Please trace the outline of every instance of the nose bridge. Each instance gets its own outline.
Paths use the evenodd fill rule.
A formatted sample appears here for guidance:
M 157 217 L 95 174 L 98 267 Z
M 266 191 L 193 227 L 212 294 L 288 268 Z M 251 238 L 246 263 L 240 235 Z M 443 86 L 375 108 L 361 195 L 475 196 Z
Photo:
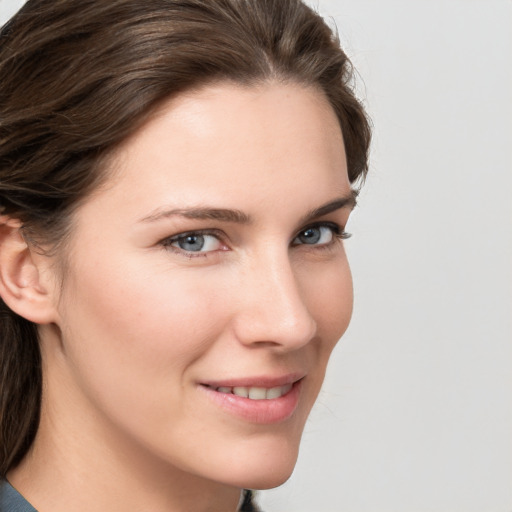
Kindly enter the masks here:
M 246 343 L 269 343 L 289 348 L 297 348 L 311 340 L 316 332 L 316 323 L 310 311 L 300 288 L 296 272 L 293 267 L 287 250 L 280 250 L 272 247 L 268 247 L 252 257 L 244 272 L 244 282 L 242 286 L 245 291 L 245 298 L 241 312 L 242 321 L 239 325 L 239 338 Z

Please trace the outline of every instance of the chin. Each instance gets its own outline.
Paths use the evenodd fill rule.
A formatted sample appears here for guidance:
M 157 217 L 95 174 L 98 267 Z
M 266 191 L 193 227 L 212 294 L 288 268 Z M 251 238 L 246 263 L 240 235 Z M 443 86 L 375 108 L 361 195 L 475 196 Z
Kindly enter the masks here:
M 263 490 L 275 488 L 285 483 L 289 479 L 292 474 L 295 464 L 292 467 L 284 471 L 275 471 L 274 468 L 268 468 L 266 475 L 261 475 L 260 477 L 249 482 L 250 485 L 245 485 L 244 488 L 252 489 L 257 490 Z
M 295 466 L 295 463 L 291 464 L 285 464 L 273 465 L 272 463 L 268 463 L 264 468 L 259 468 L 252 471 L 247 470 L 251 468 L 245 468 L 243 475 L 240 475 L 236 482 L 233 482 L 236 487 L 258 490 L 272 489 L 281 485 L 287 481 L 291 476 Z
M 298 442 L 295 447 L 286 442 L 277 447 L 269 447 L 257 450 L 247 450 L 243 455 L 239 454 L 234 462 L 230 464 L 230 484 L 242 488 L 255 489 L 260 490 L 273 488 L 281 485 L 289 479 L 295 467 L 298 454 Z

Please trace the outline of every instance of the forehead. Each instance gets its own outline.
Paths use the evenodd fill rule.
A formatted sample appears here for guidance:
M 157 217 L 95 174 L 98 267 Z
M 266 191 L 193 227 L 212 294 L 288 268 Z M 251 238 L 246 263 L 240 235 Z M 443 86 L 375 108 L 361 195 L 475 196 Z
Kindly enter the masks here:
M 168 203 L 215 203 L 236 208 L 273 201 L 284 196 L 315 202 L 315 194 L 322 195 L 317 200 L 322 203 L 327 195 L 343 195 L 349 188 L 343 139 L 337 118 L 325 96 L 316 89 L 290 83 L 269 83 L 256 86 L 242 86 L 229 83 L 221 83 L 183 94 L 162 104 L 148 121 L 116 151 L 113 163 L 115 171 L 108 190 L 111 197 L 130 198 L 134 213 L 144 215 L 145 211 L 135 211 Z

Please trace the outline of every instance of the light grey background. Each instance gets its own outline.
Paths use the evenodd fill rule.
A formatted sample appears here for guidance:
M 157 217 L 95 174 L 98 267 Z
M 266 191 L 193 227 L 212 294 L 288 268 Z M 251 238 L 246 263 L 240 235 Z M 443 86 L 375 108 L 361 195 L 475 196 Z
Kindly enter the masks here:
M 323 0 L 311 3 L 334 18 L 347 51 L 360 74 L 359 89 L 376 127 L 371 172 L 348 230 L 355 234 L 347 243 L 355 280 L 356 302 L 353 323 L 339 345 L 331 363 L 325 386 L 305 431 L 301 453 L 295 473 L 285 486 L 259 495 L 265 512 L 512 512 L 512 37 L 512 0 Z M 13 0 L 0 0 L 0 17 L 3 22 L 22 2 Z

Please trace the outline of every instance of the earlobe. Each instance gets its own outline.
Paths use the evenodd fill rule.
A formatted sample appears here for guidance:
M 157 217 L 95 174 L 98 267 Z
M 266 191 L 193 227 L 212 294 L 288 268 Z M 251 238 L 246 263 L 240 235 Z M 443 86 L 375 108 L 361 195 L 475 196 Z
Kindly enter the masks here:
M 24 238 L 21 232 L 21 222 L 6 216 L 0 216 L 0 296 L 9 308 L 19 315 L 34 323 L 43 324 L 55 322 L 56 313 L 50 292 L 41 279 L 42 272 L 41 263 L 43 256 L 37 255 Z

